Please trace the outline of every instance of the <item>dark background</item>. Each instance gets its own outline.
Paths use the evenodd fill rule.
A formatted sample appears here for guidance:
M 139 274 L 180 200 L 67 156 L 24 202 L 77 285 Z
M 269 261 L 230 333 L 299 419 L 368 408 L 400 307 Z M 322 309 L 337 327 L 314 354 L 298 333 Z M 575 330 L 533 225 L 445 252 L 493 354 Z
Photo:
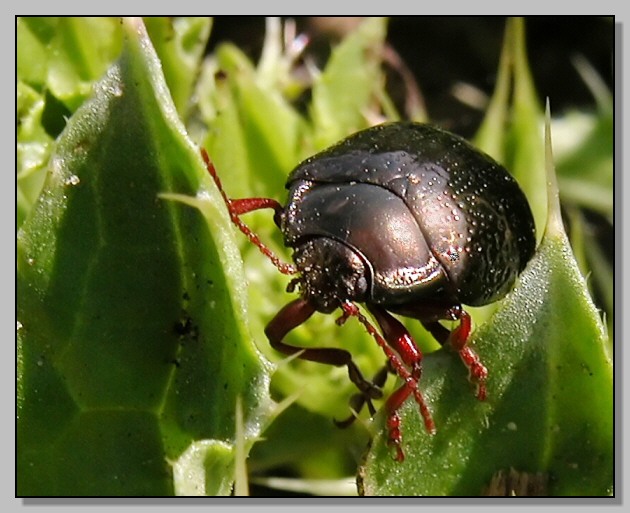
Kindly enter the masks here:
M 462 17 L 405 16 L 389 18 L 388 42 L 399 53 L 413 73 L 423 96 L 429 119 L 465 136 L 472 135 L 481 120 L 482 112 L 463 104 L 451 94 L 451 87 L 460 81 L 471 84 L 490 95 L 493 91 L 506 18 L 502 16 Z M 580 55 L 586 58 L 612 90 L 614 81 L 614 18 L 587 16 L 536 16 L 525 18 L 526 35 L 529 61 L 540 101 L 549 96 L 555 116 L 572 107 L 592 108 L 594 100 L 572 63 L 572 57 Z M 235 44 L 257 63 L 264 39 L 265 19 L 259 16 L 218 16 L 214 20 L 208 51 L 212 51 L 218 43 L 228 41 Z M 307 33 L 311 40 L 308 52 L 322 68 L 331 46 L 356 25 L 360 18 L 295 17 L 298 33 Z

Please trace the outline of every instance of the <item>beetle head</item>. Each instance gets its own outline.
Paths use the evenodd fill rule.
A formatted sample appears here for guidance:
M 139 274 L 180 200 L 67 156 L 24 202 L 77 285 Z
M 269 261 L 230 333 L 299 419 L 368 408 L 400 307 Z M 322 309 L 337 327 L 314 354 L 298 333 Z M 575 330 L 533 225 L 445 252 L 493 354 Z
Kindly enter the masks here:
M 354 251 L 344 244 L 333 239 L 325 237 L 317 237 L 306 241 L 295 248 L 293 258 L 300 273 L 299 283 L 303 297 L 313 304 L 317 310 L 323 313 L 330 313 L 346 300 L 361 302 L 365 301 L 368 290 L 368 271 L 363 261 Z

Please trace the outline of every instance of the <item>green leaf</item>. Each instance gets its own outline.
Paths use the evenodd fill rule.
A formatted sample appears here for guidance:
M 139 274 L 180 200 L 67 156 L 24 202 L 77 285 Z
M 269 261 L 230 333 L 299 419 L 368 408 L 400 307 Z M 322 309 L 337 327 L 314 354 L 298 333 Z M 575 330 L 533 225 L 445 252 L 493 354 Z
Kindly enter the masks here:
M 256 74 L 254 69 L 241 52 L 231 45 L 223 45 L 217 51 L 217 68 L 227 77 L 216 85 L 216 103 L 220 109 L 220 114 L 213 121 L 205 143 L 212 160 L 225 178 L 226 187 L 234 197 L 258 195 L 272 197 L 283 189 L 287 174 L 300 158 L 298 154 L 305 124 L 293 107 L 276 90 L 270 89 Z
M 383 431 L 378 432 L 360 473 L 360 489 L 367 495 L 395 495 L 466 496 L 487 494 L 493 479 L 514 469 L 518 474 L 537 483 L 540 494 L 552 496 L 602 496 L 612 494 L 613 472 L 613 437 L 612 368 L 605 331 L 598 312 L 593 304 L 562 227 L 556 190 L 551 186 L 547 228 L 536 254 L 520 277 L 518 285 L 508 296 L 492 318 L 475 331 L 471 342 L 489 369 L 488 400 L 482 404 L 466 393 L 464 368 L 456 358 L 442 350 L 425 357 L 422 387 L 431 405 L 438 432 L 433 438 L 425 432 L 416 405 L 409 401 L 403 409 L 402 414 L 407 459 L 401 464 L 391 460 Z M 555 185 L 551 169 L 549 182 Z M 552 167 L 549 153 L 546 166 Z
M 600 213 L 612 223 L 614 206 L 612 190 L 614 183 L 613 168 L 614 160 L 613 155 L 614 115 L 612 95 L 606 90 L 604 85 L 594 86 L 593 94 L 599 99 L 596 112 L 571 111 L 554 122 L 554 132 L 561 136 L 562 145 L 556 153 L 558 157 L 558 180 L 563 201 L 572 203 Z M 586 68 L 582 73 L 591 78 L 595 72 L 585 63 L 579 60 L 581 68 Z M 595 76 L 587 81 L 602 80 Z
M 17 81 L 18 161 L 17 169 L 18 189 L 18 205 L 17 228 L 21 226 L 40 191 L 45 177 L 45 166 L 50 156 L 52 140 L 58 136 L 72 112 L 91 94 L 93 82 L 102 76 L 108 66 L 120 52 L 122 39 L 119 20 L 111 18 L 91 18 L 17 17 Z
M 315 131 L 314 140 L 316 145 L 315 150 L 320 150 L 331 145 L 349 134 L 367 126 L 366 119 L 370 100 L 377 96 L 377 92 L 382 86 L 382 77 L 380 69 L 381 55 L 386 33 L 387 20 L 383 18 L 367 18 L 357 29 L 349 34 L 333 51 L 324 71 L 316 80 L 313 86 L 311 115 Z
M 210 33 L 211 19 L 206 17 L 177 17 L 173 18 L 155 17 L 146 17 L 144 21 L 149 35 L 162 64 L 166 82 L 177 110 L 182 119 L 186 120 L 193 105 L 194 98 L 192 94 L 201 61 Z
M 44 189 L 18 236 L 18 495 L 164 495 L 182 492 L 229 493 L 233 479 L 236 401 L 241 397 L 248 450 L 269 416 L 268 368 L 247 335 L 242 269 L 227 216 L 222 209 L 205 218 L 197 208 L 163 198 L 162 193 L 174 192 L 194 197 L 205 209 L 222 202 L 210 183 L 196 148 L 189 142 L 164 82 L 161 66 L 139 18 L 124 21 L 125 45 L 121 58 L 96 86 L 94 96 L 73 115 L 53 152 Z M 184 482 L 173 477 L 174 468 L 199 478 Z M 183 464 L 191 450 L 198 456 Z
M 540 102 L 535 90 L 526 54 L 525 23 L 522 18 L 508 18 L 500 61 L 497 83 L 483 122 L 475 138 L 481 149 L 485 150 L 506 167 L 515 177 L 528 198 L 534 217 L 539 241 L 546 218 L 546 200 L 544 175 L 542 171 L 544 164 L 541 127 L 542 113 Z
M 507 23 L 512 25 L 514 72 L 514 85 L 509 136 L 510 147 L 513 152 L 508 158 L 506 164 L 520 184 L 528 198 L 535 222 L 539 242 L 547 215 L 547 201 L 545 175 L 541 172 L 544 168 L 544 155 L 542 141 L 543 114 L 539 97 L 536 92 L 526 52 L 525 23 L 522 18 L 510 18 Z
M 493 94 L 488 105 L 481 125 L 477 131 L 474 142 L 478 148 L 487 153 L 500 162 L 506 163 L 506 128 L 509 115 L 509 105 L 513 74 L 513 24 L 507 22 L 498 67 L 498 72 Z
M 49 158 L 53 140 L 41 124 L 45 106 L 45 97 L 21 81 L 17 85 L 17 214 L 17 227 L 19 228 L 31 209 L 41 190 L 45 177 L 45 168 Z
M 363 492 L 367 495 L 402 495 L 459 496 L 482 495 L 495 473 L 512 469 L 532 475 L 543 472 L 548 482 L 542 495 L 601 496 L 611 493 L 613 466 L 612 366 L 606 350 L 607 340 L 597 312 L 584 289 L 583 279 L 573 261 L 566 240 L 547 237 L 514 291 L 491 320 L 476 331 L 472 343 L 490 370 L 487 405 L 477 402 L 467 388 L 464 368 L 453 354 L 432 354 L 425 359 L 422 388 L 431 404 L 438 431 L 434 438 L 425 433 L 415 404 L 411 402 L 404 407 L 402 417 L 406 459 L 402 465 L 392 461 L 382 431 L 377 435 L 361 473 Z
M 19 43 L 18 48 L 18 75 L 26 82 L 42 89 L 49 88 L 52 95 L 66 105 L 73 112 L 90 95 L 93 81 L 101 77 L 109 65 L 121 53 L 122 35 L 119 18 L 91 17 L 66 17 L 56 18 L 22 17 L 17 19 Z

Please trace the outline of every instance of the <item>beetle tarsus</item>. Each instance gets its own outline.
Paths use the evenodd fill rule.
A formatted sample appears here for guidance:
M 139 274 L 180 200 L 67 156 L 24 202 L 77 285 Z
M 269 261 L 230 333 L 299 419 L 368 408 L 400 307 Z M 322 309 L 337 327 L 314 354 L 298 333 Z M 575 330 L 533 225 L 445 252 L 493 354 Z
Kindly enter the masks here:
M 402 443 L 402 435 L 400 430 L 401 420 L 399 415 L 397 412 L 393 412 L 388 416 L 386 424 L 388 429 L 388 446 L 392 447 L 395 452 L 394 459 L 398 462 L 403 462 L 405 458 L 404 452 L 401 447 Z
M 371 396 L 363 392 L 357 393 L 350 398 L 350 408 L 352 412 L 350 416 L 344 420 L 340 421 L 334 419 L 334 422 L 337 427 L 344 428 L 348 427 L 354 422 L 364 406 L 367 406 L 369 414 L 372 418 L 376 413 L 376 410 L 372 402 L 372 399 L 382 398 L 382 389 L 387 379 L 388 373 L 390 372 L 389 367 L 386 365 L 379 370 L 374 376 L 371 382 L 372 388 L 378 391 L 378 397 Z

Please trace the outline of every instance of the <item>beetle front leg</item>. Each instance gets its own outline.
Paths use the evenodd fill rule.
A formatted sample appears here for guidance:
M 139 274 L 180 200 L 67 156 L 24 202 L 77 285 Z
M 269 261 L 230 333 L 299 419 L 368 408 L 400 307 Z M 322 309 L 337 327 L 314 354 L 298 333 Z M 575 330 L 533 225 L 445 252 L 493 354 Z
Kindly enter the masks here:
M 419 407 L 427 432 L 434 434 L 436 430 L 431 413 L 418 386 L 422 371 L 422 354 L 408 331 L 401 323 L 385 310 L 374 305 L 367 306 L 381 328 L 386 341 L 398 354 L 406 366 L 411 369 L 411 374 L 394 359 L 390 358 L 391 365 L 396 372 L 404 381 L 403 385 L 391 394 L 386 402 L 385 407 L 388 414 L 387 423 L 389 434 L 389 442 L 397 451 L 396 460 L 401 461 L 405 458 L 401 447 L 402 441 L 402 435 L 400 431 L 401 420 L 398 411 L 410 395 L 413 395 L 415 400 Z
M 438 322 L 424 322 L 423 324 L 428 331 L 430 331 L 437 341 L 443 345 L 457 351 L 462 361 L 467 368 L 469 375 L 469 379 L 476 387 L 476 397 L 480 400 L 485 400 L 487 396 L 486 386 L 486 382 L 488 375 L 488 371 L 481 361 L 477 353 L 468 345 L 468 341 L 471 331 L 472 325 L 470 316 L 460 305 L 449 309 L 448 313 L 453 320 L 459 320 L 461 324 L 451 331 L 444 327 Z
M 265 333 L 274 349 L 286 355 L 297 355 L 297 358 L 304 360 L 327 364 L 340 367 L 347 366 L 350 380 L 358 389 L 371 408 L 371 399 L 378 399 L 382 397 L 382 391 L 377 385 L 365 379 L 352 359 L 352 355 L 346 350 L 335 348 L 301 348 L 287 344 L 282 341 L 288 332 L 300 325 L 310 318 L 316 310 L 314 306 L 305 299 L 299 298 L 284 306 L 269 323 L 265 329 Z M 344 421 L 342 425 L 352 423 Z
M 260 198 L 230 199 L 225 192 L 218 174 L 205 149 L 202 148 L 200 151 L 208 172 L 212 178 L 226 205 L 232 223 L 237 226 L 242 233 L 268 258 L 281 273 L 289 275 L 294 274 L 298 271 L 294 266 L 280 260 L 238 216 L 260 209 L 270 208 L 274 210 L 274 222 L 280 227 L 280 218 L 283 208 L 276 200 L 268 198 Z
M 385 405 L 385 409 L 388 414 L 387 421 L 389 444 L 396 449 L 396 461 L 404 461 L 404 454 L 402 447 L 402 435 L 400 429 L 401 420 L 398 411 L 409 396 L 413 395 L 416 402 L 419 406 L 427 431 L 431 434 L 435 434 L 435 425 L 428 407 L 418 386 L 418 382 L 421 376 L 421 365 L 422 355 L 411 336 L 403 325 L 382 308 L 368 304 L 367 306 L 381 328 L 384 336 L 380 334 L 359 310 L 357 306 L 350 302 L 345 302 L 341 306 L 344 313 L 340 321 L 344 321 L 351 316 L 357 317 L 384 352 L 392 371 L 405 381 L 402 386 L 391 394 Z M 411 373 L 406 366 L 412 367 Z

